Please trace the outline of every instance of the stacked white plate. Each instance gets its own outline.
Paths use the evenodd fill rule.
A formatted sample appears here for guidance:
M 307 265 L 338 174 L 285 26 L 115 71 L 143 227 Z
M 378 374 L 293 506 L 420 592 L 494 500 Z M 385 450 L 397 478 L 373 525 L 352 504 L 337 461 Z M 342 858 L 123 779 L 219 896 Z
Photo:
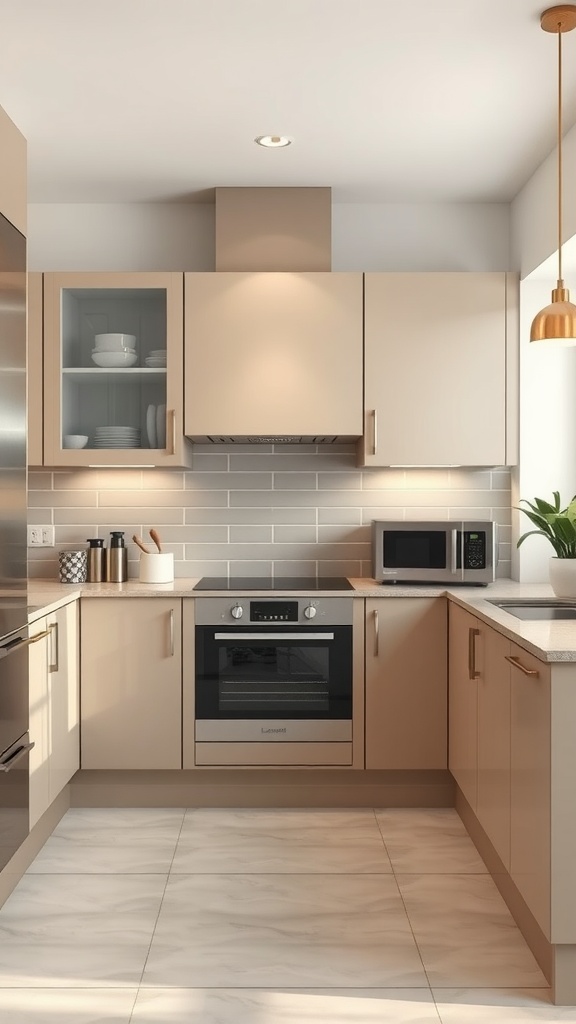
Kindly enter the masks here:
M 105 449 L 116 449 L 137 448 L 141 448 L 140 429 L 128 426 L 103 426 L 96 428 L 94 435 L 94 448 Z
M 167 356 L 167 349 L 161 349 L 159 350 L 152 350 L 145 359 L 146 366 L 153 368 L 160 368 L 166 366 Z

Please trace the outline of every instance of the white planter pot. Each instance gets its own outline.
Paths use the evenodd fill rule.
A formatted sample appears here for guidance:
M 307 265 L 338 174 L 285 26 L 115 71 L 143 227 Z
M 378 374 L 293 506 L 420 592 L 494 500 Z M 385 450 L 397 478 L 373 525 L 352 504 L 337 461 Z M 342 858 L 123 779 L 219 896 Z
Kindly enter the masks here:
M 549 565 L 549 577 L 551 585 L 555 595 L 559 598 L 576 599 L 576 558 L 572 559 L 564 559 L 556 557 L 551 557 Z

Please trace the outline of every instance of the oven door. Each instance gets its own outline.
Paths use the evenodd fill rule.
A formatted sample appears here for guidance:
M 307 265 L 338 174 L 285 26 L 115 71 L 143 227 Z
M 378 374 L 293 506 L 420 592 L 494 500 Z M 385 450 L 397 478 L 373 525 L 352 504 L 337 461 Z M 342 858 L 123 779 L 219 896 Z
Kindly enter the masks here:
M 323 627 L 273 624 L 269 626 L 196 626 L 196 741 L 338 741 L 351 740 L 352 697 L 352 626 Z

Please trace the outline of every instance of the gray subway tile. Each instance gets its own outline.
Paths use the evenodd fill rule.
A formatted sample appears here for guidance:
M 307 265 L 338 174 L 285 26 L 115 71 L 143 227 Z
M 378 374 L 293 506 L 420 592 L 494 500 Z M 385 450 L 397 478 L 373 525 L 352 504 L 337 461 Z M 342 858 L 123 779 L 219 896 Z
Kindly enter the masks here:
M 318 524 L 340 524 L 353 525 L 360 524 L 362 520 L 362 510 L 359 508 L 354 508 L 348 507 L 344 508 L 334 507 L 318 508 Z
M 318 540 L 320 544 L 329 543 L 358 543 L 371 544 L 371 529 L 369 524 L 360 526 L 334 525 L 323 525 L 318 527 Z
M 182 562 L 175 563 L 175 574 L 178 578 L 211 576 L 218 577 L 226 577 L 228 574 L 228 561 L 220 559 L 206 560 L 192 560 L 186 559 Z
M 106 532 L 110 530 L 137 527 L 139 531 L 143 525 L 151 524 L 153 518 L 155 524 L 182 524 L 183 518 L 183 509 L 175 507 L 171 508 L 153 508 L 134 507 L 128 509 L 124 507 L 118 508 L 109 507 L 104 509 L 97 509 L 98 518 L 97 525 L 100 530 Z M 94 509 L 56 508 L 53 512 L 55 525 L 94 523 Z
M 316 510 L 312 508 L 249 508 L 227 508 L 187 509 L 185 513 L 185 523 L 222 523 L 244 525 L 287 523 L 316 523 Z
M 219 473 L 207 472 L 187 473 L 185 480 L 185 490 L 204 490 L 208 491 L 241 489 L 272 490 L 272 473 L 266 472 L 241 473 L 227 472 Z
M 103 491 L 99 493 L 99 505 L 104 508 L 110 506 L 123 506 L 128 508 L 145 505 L 151 509 L 174 506 L 182 510 L 188 506 L 195 506 L 214 507 L 227 505 L 227 493 L 222 491 L 192 491 L 188 490 L 176 491 L 115 491 L 111 492 Z
M 309 525 L 275 525 L 273 539 L 275 544 L 288 542 L 309 543 L 316 543 L 318 539 L 316 525 L 311 524 Z
M 318 489 L 323 490 L 338 490 L 343 489 L 360 490 L 362 487 L 362 472 L 344 471 L 335 473 L 329 472 L 320 472 L 318 475 Z
M 39 471 L 28 471 L 28 489 L 33 490 L 52 491 L 52 479 L 53 475 L 51 472 Z
M 97 492 L 94 490 L 66 490 L 68 491 L 52 492 L 50 499 L 51 505 L 55 508 L 67 507 L 69 508 L 96 507 L 97 503 Z M 37 492 L 31 491 L 28 495 L 28 506 L 31 508 L 46 506 L 47 493 L 45 491 Z
M 272 535 L 273 529 L 271 525 L 248 524 L 246 525 L 233 525 L 229 527 L 230 535 L 230 543 L 268 543 L 272 541 Z
M 145 490 L 157 490 L 161 489 L 172 490 L 182 490 L 184 486 L 184 482 L 185 474 L 183 470 L 155 468 L 143 471 L 142 476 L 142 488 Z
M 229 467 L 229 457 L 227 452 L 216 451 L 213 449 L 209 452 L 199 452 L 195 445 L 192 455 L 191 471 L 196 472 L 227 472 Z
M 256 577 L 264 577 L 268 578 L 272 576 L 272 562 L 264 560 L 254 560 L 248 559 L 240 561 L 230 561 L 229 566 L 230 576 L 243 577 L 241 576 Z
M 297 577 L 301 578 L 310 577 L 316 577 L 317 573 L 317 561 L 292 560 L 284 561 L 275 559 L 273 563 L 273 576 L 285 578 L 290 577 Z
M 273 486 L 275 490 L 316 490 L 317 486 L 317 474 L 313 472 L 277 472 L 273 474 Z

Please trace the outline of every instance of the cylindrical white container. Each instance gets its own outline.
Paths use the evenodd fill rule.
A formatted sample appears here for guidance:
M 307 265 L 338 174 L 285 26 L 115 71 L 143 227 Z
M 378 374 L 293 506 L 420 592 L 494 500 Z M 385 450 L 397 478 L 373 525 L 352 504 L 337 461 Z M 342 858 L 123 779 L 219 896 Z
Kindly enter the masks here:
M 174 558 L 173 553 L 146 553 L 142 552 L 140 556 L 140 571 L 139 576 L 140 582 L 151 583 L 168 583 L 174 581 Z

